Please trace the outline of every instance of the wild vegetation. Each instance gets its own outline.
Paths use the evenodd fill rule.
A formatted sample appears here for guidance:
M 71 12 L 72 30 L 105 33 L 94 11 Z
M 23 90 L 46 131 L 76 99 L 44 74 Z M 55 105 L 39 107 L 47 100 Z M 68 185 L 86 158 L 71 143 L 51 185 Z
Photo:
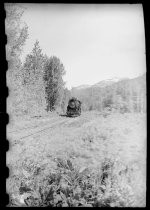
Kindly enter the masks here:
M 10 198 L 9 206 L 40 206 L 51 207 L 55 206 L 68 207 L 76 206 L 103 207 L 144 207 L 146 204 L 146 80 L 145 75 L 135 79 L 129 80 L 124 80 L 103 88 L 88 88 L 77 91 L 75 88 L 70 91 L 66 88 L 63 79 L 65 72 L 65 68 L 62 62 L 57 56 L 47 55 L 43 54 L 38 40 L 36 40 L 32 50 L 26 57 L 23 63 L 20 58 L 25 43 L 29 35 L 27 25 L 20 20 L 24 10 L 21 5 L 5 3 L 6 17 L 5 25 L 8 42 L 6 46 L 7 52 L 8 67 L 7 76 L 7 85 L 9 89 L 9 96 L 7 100 L 7 110 L 11 122 L 7 132 L 9 135 L 10 149 L 7 155 L 7 165 L 10 170 L 10 175 L 6 185 Z M 65 113 L 68 101 L 71 96 L 77 97 L 82 103 L 82 113 L 80 117 L 72 119 L 58 116 L 55 112 Z M 17 136 L 27 134 L 32 134 L 27 137 L 22 139 Z M 36 119 L 39 115 L 42 119 Z
M 6 16 L 6 33 L 8 42 L 6 46 L 7 50 L 7 59 L 9 68 L 7 72 L 7 85 L 9 88 L 9 96 L 7 106 L 7 111 L 13 116 L 20 116 L 27 115 L 31 116 L 42 115 L 49 111 L 53 111 L 64 107 L 66 100 L 64 103 L 63 99 L 68 100 L 68 93 L 64 86 L 63 75 L 65 74 L 65 70 L 63 65 L 59 58 L 55 56 L 51 56 L 43 55 L 40 45 L 38 40 L 35 41 L 32 52 L 27 55 L 23 64 L 21 61 L 21 54 L 25 43 L 29 35 L 27 25 L 20 20 L 22 16 L 24 11 L 23 7 L 17 4 L 11 4 L 7 3 L 9 4 L 5 4 Z
M 7 191 L 10 195 L 10 205 L 13 206 L 74 206 L 113 206 L 120 207 L 142 207 L 146 205 L 146 127 L 145 116 L 142 114 L 116 114 L 103 115 L 98 112 L 88 112 L 75 119 L 65 118 L 59 119 L 55 116 L 47 122 L 47 130 L 30 137 L 20 140 L 13 145 L 14 139 L 10 142 L 11 149 L 7 154 L 7 164 L 10 169 L 10 176 L 7 182 Z M 56 124 L 51 127 L 54 122 Z M 35 124 L 32 121 L 32 126 Z

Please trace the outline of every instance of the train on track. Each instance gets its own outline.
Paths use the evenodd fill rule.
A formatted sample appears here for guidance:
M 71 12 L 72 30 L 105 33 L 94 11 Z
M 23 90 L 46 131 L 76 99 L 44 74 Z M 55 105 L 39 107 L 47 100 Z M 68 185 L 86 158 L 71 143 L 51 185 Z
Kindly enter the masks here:
M 69 100 L 67 108 L 67 112 L 66 113 L 68 117 L 76 117 L 81 115 L 81 100 L 80 102 L 77 98 L 73 97 Z

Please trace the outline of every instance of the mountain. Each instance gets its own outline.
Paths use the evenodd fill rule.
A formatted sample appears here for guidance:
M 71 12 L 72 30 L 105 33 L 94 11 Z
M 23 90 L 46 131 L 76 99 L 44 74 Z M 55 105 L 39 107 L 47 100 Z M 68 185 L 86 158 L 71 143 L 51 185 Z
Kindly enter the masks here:
M 146 74 L 144 74 L 140 76 L 135 78 L 130 79 L 128 78 L 114 78 L 106 80 L 101 81 L 93 85 L 84 85 L 77 87 L 72 88 L 70 92 L 72 97 L 75 97 L 79 99 L 82 103 L 82 110 L 84 111 L 95 110 L 102 111 L 107 107 L 118 107 L 114 109 L 125 111 L 123 112 L 146 112 Z
M 88 88 L 92 86 L 90 85 L 79 85 L 81 86 L 73 87 L 77 90 Z
M 103 80 L 91 86 L 94 87 L 105 87 L 119 81 L 121 79 L 117 78 L 113 78 L 111 79 Z
M 102 88 L 113 84 L 119 81 L 125 80 L 129 78 L 120 78 L 114 77 L 114 78 L 103 80 L 99 82 L 94 84 L 95 85 L 89 85 L 85 84 L 87 85 L 82 85 L 75 87 L 72 88 L 75 90 L 83 90 L 89 88 L 94 88 L 101 87 Z

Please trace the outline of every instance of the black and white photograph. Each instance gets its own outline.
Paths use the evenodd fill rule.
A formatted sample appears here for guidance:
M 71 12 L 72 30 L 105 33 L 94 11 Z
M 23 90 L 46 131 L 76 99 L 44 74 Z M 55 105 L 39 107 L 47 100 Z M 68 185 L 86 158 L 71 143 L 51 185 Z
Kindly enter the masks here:
M 7 37 L 7 42 L 5 46 L 8 69 L 6 73 L 6 80 L 9 93 L 7 100 L 7 112 L 9 119 L 6 129 L 7 140 L 9 141 L 9 149 L 6 154 L 6 164 L 9 169 L 9 176 L 6 181 L 6 191 L 9 196 L 9 202 L 8 207 L 146 207 L 146 190 L 147 138 L 146 59 L 144 16 L 143 4 L 87 4 L 33 3 L 4 3 L 6 16 L 5 21 L 5 33 Z

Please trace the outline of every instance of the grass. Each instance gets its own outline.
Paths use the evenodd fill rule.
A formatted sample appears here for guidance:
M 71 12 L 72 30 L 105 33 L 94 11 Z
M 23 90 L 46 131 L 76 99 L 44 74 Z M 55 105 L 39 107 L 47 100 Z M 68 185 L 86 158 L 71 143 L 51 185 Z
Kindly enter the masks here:
M 46 132 L 29 139 L 13 147 L 7 155 L 7 163 L 10 169 L 10 176 L 7 182 L 7 190 L 10 195 L 10 205 L 23 206 L 96 206 L 101 207 L 105 206 L 114 207 L 144 207 L 146 203 L 146 127 L 145 116 L 141 114 L 111 114 L 105 117 L 97 113 L 90 112 L 84 114 L 77 118 L 71 119 L 66 119 L 66 122 Z

